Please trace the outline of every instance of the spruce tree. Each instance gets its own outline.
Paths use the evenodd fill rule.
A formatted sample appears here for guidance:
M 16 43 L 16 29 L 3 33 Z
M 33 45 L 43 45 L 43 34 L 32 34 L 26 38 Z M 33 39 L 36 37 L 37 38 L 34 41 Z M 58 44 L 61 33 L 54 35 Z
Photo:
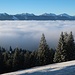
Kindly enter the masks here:
M 5 65 L 6 65 L 6 61 L 7 61 L 9 57 L 8 56 L 8 52 L 7 51 L 3 53 L 3 60 Z
M 28 68 L 31 67 L 30 64 L 31 63 L 30 60 L 30 53 L 31 52 L 27 51 L 26 52 L 24 55 L 24 68 Z
M 64 39 L 64 35 L 62 31 L 58 44 L 58 46 L 55 53 L 54 58 L 54 62 L 59 62 L 66 61 L 67 60 L 66 55 L 67 57 L 66 50 L 66 45 Z
M 31 67 L 37 66 L 38 65 L 37 60 L 37 51 L 33 51 L 30 55 L 30 60 L 31 64 L 30 62 Z
M 0 48 L 0 73 L 2 73 L 4 69 L 4 65 L 3 58 L 1 50 L 1 46 Z
M 54 62 L 68 61 L 71 60 L 75 59 L 75 47 L 74 38 L 71 31 L 70 34 L 64 33 L 64 36 L 62 31 L 59 41 L 58 46 L 56 50 L 54 58 Z
M 13 66 L 14 70 L 18 70 L 19 68 L 19 64 L 20 60 L 19 62 L 20 54 L 19 50 L 20 49 L 16 48 L 13 56 Z
M 12 53 L 12 49 L 11 45 L 9 50 L 10 54 Z
M 68 36 L 66 40 L 66 44 L 67 54 L 67 59 L 69 60 L 71 60 L 75 59 L 75 47 L 74 38 L 72 34 L 72 33 L 71 31 L 69 35 L 68 33 Z
M 39 65 L 45 65 L 49 63 L 50 63 L 50 59 L 48 58 L 50 58 L 49 51 L 50 53 L 49 48 L 46 42 L 46 40 L 44 34 L 43 33 L 40 41 L 40 44 L 38 50 L 38 59 L 39 63 L 38 61 Z

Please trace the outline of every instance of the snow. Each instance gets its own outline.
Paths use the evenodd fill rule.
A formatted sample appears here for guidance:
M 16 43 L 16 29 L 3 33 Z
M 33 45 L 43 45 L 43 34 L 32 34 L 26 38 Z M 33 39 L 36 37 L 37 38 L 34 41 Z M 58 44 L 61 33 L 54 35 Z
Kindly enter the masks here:
M 14 16 L 11 18 L 14 20 L 18 20 L 18 18 Z
M 1 74 L 3 75 L 75 75 L 75 60 L 73 61 L 71 61 L 59 63 L 48 65 L 39 67 L 35 67 L 30 69 L 19 71 L 9 73 Z
M 52 13 L 45 13 L 41 15 L 45 16 L 56 16 L 56 14 Z
M 60 16 L 64 16 L 69 17 L 71 16 L 65 13 L 58 15 Z

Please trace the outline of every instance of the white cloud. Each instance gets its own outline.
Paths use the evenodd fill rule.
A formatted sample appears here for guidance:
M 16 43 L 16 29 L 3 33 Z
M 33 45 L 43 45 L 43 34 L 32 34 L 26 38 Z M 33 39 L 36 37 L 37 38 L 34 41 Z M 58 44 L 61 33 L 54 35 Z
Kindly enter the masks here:
M 15 46 L 22 47 L 28 49 L 33 49 L 38 47 L 38 44 L 40 40 L 42 32 L 43 33 L 44 33 L 46 37 L 48 44 L 52 47 L 56 47 L 57 42 L 61 32 L 64 31 L 64 32 L 66 31 L 68 32 L 73 31 L 74 36 L 75 34 L 75 21 L 0 21 L 0 45 L 4 47 L 8 47 L 8 46 L 12 45 L 12 47 L 17 47 Z M 33 45 L 32 43 L 33 41 Z

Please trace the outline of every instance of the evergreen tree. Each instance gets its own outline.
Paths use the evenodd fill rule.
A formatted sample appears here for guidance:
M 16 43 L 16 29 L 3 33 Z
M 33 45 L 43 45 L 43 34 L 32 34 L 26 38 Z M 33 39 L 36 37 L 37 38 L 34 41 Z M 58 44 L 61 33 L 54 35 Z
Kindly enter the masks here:
M 0 49 L 0 73 L 2 73 L 4 69 L 4 65 L 2 52 L 1 51 L 1 47 Z
M 59 41 L 58 46 L 56 50 L 54 58 L 54 62 L 58 62 L 71 60 L 75 59 L 75 47 L 74 38 L 72 34 L 72 32 L 70 32 L 70 34 L 65 33 L 64 36 L 62 31 Z
M 7 71 L 12 71 L 12 59 L 8 59 L 6 62 L 6 65 Z
M 12 53 L 12 49 L 11 45 L 9 50 L 10 54 Z
M 3 60 L 5 65 L 6 65 L 6 61 L 7 61 L 9 57 L 8 56 L 8 52 L 6 50 L 3 54 Z
M 52 64 L 53 62 L 54 54 L 55 54 L 55 50 L 51 48 L 49 53 L 50 57 L 49 55 L 50 62 L 48 62 Z
M 72 34 L 72 33 L 71 31 L 69 35 L 68 33 L 68 36 L 66 40 L 66 44 L 67 54 L 67 59 L 69 60 L 71 60 L 75 59 L 75 47 L 74 38 Z
M 20 60 L 19 62 L 20 54 L 19 50 L 20 49 L 16 48 L 13 56 L 13 66 L 14 70 L 18 70 L 19 68 L 19 64 Z
M 37 66 L 38 64 L 37 60 L 38 62 L 37 57 L 37 51 L 33 51 L 30 55 L 30 63 L 31 67 Z
M 22 50 L 20 49 L 19 61 L 19 67 L 20 69 L 24 68 L 24 54 Z
M 58 44 L 58 46 L 55 53 L 54 58 L 54 62 L 59 62 L 66 61 L 67 60 L 66 55 L 67 57 L 66 50 L 66 44 L 65 44 L 63 32 L 62 31 Z
M 46 40 L 44 34 L 42 34 L 42 35 L 39 47 L 38 52 L 38 59 L 39 63 L 38 61 L 39 65 L 45 65 L 49 63 L 50 63 L 50 58 L 49 60 L 50 56 L 49 51 L 50 53 L 49 48 L 46 42 Z
M 28 50 L 24 55 L 24 68 L 28 68 L 31 67 L 30 64 L 30 52 Z

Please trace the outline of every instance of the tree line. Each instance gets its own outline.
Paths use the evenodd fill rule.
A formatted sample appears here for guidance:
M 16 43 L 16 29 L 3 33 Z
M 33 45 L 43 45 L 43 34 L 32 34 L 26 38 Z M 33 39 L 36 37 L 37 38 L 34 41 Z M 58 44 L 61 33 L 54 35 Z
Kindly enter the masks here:
M 9 50 L 4 49 L 6 48 L 0 47 L 0 73 L 11 72 L 11 71 L 15 71 L 23 69 L 31 68 L 32 67 L 45 65 L 55 63 L 68 61 L 73 60 L 75 59 L 75 45 L 74 38 L 72 32 L 69 33 L 69 35 L 66 31 L 64 34 L 62 31 L 59 39 L 57 48 L 55 50 L 49 47 L 46 41 L 45 36 L 43 33 L 40 41 L 39 48 L 37 50 L 33 51 L 26 50 L 18 48 L 12 49 L 11 45 L 9 49 Z

